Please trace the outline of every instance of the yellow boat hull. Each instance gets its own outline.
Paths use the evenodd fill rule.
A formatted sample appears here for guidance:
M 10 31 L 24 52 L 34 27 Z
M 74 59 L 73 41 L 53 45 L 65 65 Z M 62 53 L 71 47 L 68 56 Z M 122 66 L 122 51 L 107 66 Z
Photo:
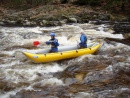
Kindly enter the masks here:
M 80 49 L 67 51 L 62 52 L 50 53 L 40 54 L 36 54 L 25 52 L 22 53 L 28 58 L 34 62 L 38 63 L 42 63 L 56 61 L 66 59 L 72 58 L 88 54 L 93 54 L 94 53 L 100 48 L 101 44 L 97 44 L 93 46 L 92 47 Z

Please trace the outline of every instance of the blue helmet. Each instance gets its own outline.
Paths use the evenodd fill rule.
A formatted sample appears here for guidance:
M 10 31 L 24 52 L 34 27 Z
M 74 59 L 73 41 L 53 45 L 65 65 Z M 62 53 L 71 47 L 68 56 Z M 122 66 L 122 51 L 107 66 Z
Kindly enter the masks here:
M 52 32 L 50 35 L 51 36 L 55 36 L 55 33 Z

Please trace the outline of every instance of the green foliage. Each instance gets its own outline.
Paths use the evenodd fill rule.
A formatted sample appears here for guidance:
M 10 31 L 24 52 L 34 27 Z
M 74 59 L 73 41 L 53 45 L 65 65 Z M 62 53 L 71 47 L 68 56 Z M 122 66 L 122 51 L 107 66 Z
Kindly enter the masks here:
M 25 1 L 23 0 L 11 0 L 12 3 L 17 4 L 21 4 Z
M 130 1 L 128 0 L 71 0 L 71 3 L 72 2 L 75 4 L 79 5 L 83 5 L 98 6 L 102 6 L 107 10 L 109 10 L 111 8 L 120 8 L 122 11 L 129 7 L 130 3 L 129 3 Z M 6 6 L 13 8 L 25 9 L 36 6 L 40 5 L 55 4 L 56 4 L 56 2 L 60 3 L 59 2 L 62 4 L 63 3 L 68 3 L 70 2 L 70 0 L 1 0 L 3 4 L 4 1 L 6 5 L 7 3 L 8 5 Z
M 121 0 L 108 0 L 107 6 L 108 5 L 109 6 L 113 6 L 114 4 L 114 6 L 119 4 L 123 1 Z
M 105 7 L 108 8 L 106 9 L 113 8 L 115 10 L 118 8 L 123 11 L 126 9 L 126 6 L 130 6 L 129 1 L 130 0 L 108 0 Z
M 26 0 L 27 3 L 33 5 L 31 6 L 36 6 L 48 0 Z
M 5 4 L 9 4 L 7 6 L 11 8 L 14 8 L 25 9 L 36 6 L 42 4 L 48 4 L 46 3 L 50 2 L 54 0 L 5 0 L 3 1 L 7 3 Z

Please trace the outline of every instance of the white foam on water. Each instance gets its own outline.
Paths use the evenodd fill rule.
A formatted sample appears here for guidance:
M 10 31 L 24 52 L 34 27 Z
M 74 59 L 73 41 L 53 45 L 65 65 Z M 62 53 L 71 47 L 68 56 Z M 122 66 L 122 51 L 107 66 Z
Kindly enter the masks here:
M 61 46 L 68 45 L 68 43 L 70 43 L 67 38 L 67 37 L 63 35 L 63 36 L 60 37 L 59 35 L 57 38 L 60 45 Z
M 103 51 L 110 50 L 116 47 L 114 46 L 116 45 L 108 44 L 104 42 L 103 46 L 101 47 Z
M 92 97 L 92 93 L 84 92 L 78 92 L 77 95 L 76 93 L 74 98 L 92 98 L 91 95 Z
M 28 31 L 36 33 L 41 33 L 42 35 L 42 30 L 41 32 L 40 27 L 34 27 L 36 28 L 32 28 L 28 29 Z
M 40 65 L 42 66 L 38 65 L 39 66 L 35 65 L 37 66 L 31 66 L 31 64 L 29 69 L 25 68 L 27 69 L 4 69 L 4 73 L 6 77 L 6 80 L 11 81 L 15 83 L 22 82 L 20 81 L 25 81 L 26 79 L 26 82 L 30 82 L 38 79 L 40 77 L 36 74 L 38 73 L 42 74 L 42 75 L 51 73 L 61 71 L 65 70 L 64 69 L 64 67 L 60 66 L 56 64 L 52 66 L 48 66 Z
M 23 81 L 30 82 L 36 79 L 37 79 L 38 76 L 36 75 L 36 71 L 29 69 L 25 69 L 27 70 L 21 69 L 22 70 L 18 69 L 13 69 L 15 70 L 11 69 L 7 69 L 5 70 L 6 80 L 7 80 L 14 83 L 23 82 L 21 81 L 25 82 Z M 22 77 L 21 78 L 21 76 L 22 76 Z
M 50 31 L 51 32 L 56 30 L 60 28 L 61 28 L 61 26 L 58 26 L 54 27 L 42 27 L 38 30 L 43 31 L 44 34 L 44 31 Z
M 31 85 L 23 89 L 28 90 L 29 90 L 38 91 L 33 88 L 32 87 Z
M 90 59 L 91 58 L 92 60 L 94 56 L 90 54 L 86 55 L 84 55 L 77 58 L 76 58 L 78 62 L 84 61 L 82 60 L 87 58 L 86 57 Z
M 111 44 L 104 43 L 102 47 L 101 47 L 103 51 L 108 50 L 118 50 L 119 51 L 123 49 L 129 50 L 129 47 L 127 45 L 120 43 L 118 43 L 114 42 L 113 44 L 109 43 Z
M 108 65 L 110 66 L 106 67 L 104 71 L 111 72 L 113 72 L 113 66 L 112 65 Z
M 18 60 L 16 61 L 15 61 L 8 63 L 4 64 L 0 64 L 0 68 L 5 68 L 17 65 L 21 64 L 22 63 Z
M 2 55 L 3 54 L 11 56 L 13 55 L 15 51 L 2 51 Z
M 126 62 L 129 62 L 130 64 L 130 55 L 126 60 Z
M 130 88 L 121 88 L 121 92 L 122 91 L 130 90 Z
M 42 86 L 50 84 L 49 85 L 57 86 L 58 85 L 64 85 L 63 81 L 59 79 L 55 78 L 51 78 L 49 79 L 45 79 L 41 81 Z
M 60 66 L 57 64 L 56 64 L 52 66 L 48 66 L 44 67 L 43 71 L 44 69 L 44 73 L 48 73 L 53 72 L 63 71 L 64 69 L 64 67 Z
M 122 34 L 112 34 L 108 32 L 101 31 L 91 30 L 85 30 L 86 34 L 86 35 L 98 37 L 103 37 L 103 38 L 107 37 L 110 38 L 114 38 L 123 39 L 124 38 Z
M 104 29 L 105 25 L 100 25 L 102 26 L 98 27 L 99 30 L 98 31 L 94 29 L 90 29 L 84 30 L 85 34 L 89 37 L 90 36 L 101 37 L 106 38 L 104 37 L 113 38 L 123 39 L 124 38 L 122 34 L 112 34 L 112 33 L 108 31 L 109 32 L 105 32 Z
M 12 32 L 11 33 L 24 32 L 31 32 L 38 33 L 42 33 L 42 30 L 41 32 L 40 27 L 2 27 L 0 31 L 3 32 L 8 32 L 6 33 L 10 32 L 8 33 Z
M 15 94 L 21 90 L 21 88 L 19 89 L 18 89 L 12 91 L 4 93 L 6 94 L 2 94 L 1 93 L 0 98 L 10 98 L 10 96 L 12 96 L 17 95 Z
M 120 63 L 116 64 L 117 68 L 121 68 L 120 67 L 124 70 L 127 69 L 125 70 L 129 69 L 130 65 L 129 63 L 125 62 L 118 62 Z
M 101 92 L 97 92 L 94 94 L 98 94 L 98 98 L 103 98 L 107 95 L 111 94 L 112 93 L 119 94 L 125 92 L 123 91 L 128 91 L 129 93 L 130 89 L 128 88 L 119 88 L 117 89 L 109 90 L 99 91 Z

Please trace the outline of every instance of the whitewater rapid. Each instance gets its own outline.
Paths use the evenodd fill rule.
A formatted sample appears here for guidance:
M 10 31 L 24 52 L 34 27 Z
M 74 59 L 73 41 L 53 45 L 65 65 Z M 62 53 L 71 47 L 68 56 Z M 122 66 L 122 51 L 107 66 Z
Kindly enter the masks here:
M 21 52 L 24 51 L 30 51 L 34 52 L 42 48 L 48 48 L 51 46 L 43 45 L 41 44 L 50 39 L 49 33 L 53 31 L 56 33 L 56 37 L 61 45 L 71 45 L 79 43 L 80 32 L 84 32 L 88 38 L 88 44 L 93 39 L 103 39 L 108 38 L 123 39 L 122 34 L 113 34 L 114 31 L 107 25 L 96 25 L 87 23 L 89 24 L 80 24 L 66 25 L 54 27 L 6 27 L 0 26 L 0 62 L 0 97 L 3 98 L 14 98 L 12 97 L 18 98 L 17 95 L 18 92 L 22 92 L 24 90 L 36 91 L 43 91 L 43 88 L 47 86 L 52 87 L 53 90 L 60 86 L 66 87 L 71 86 L 75 89 L 76 88 L 71 85 L 77 83 L 78 81 L 81 86 L 83 82 L 84 83 L 90 85 L 89 82 L 100 81 L 98 80 L 106 81 L 102 79 L 105 77 L 109 78 L 114 77 L 120 71 L 126 72 L 130 67 L 130 59 L 129 55 L 130 51 L 130 46 L 116 42 L 108 42 L 104 40 L 104 44 L 96 55 L 87 55 L 72 59 L 66 60 L 59 62 L 53 62 L 41 64 L 34 63 L 28 60 Z M 129 84 L 125 85 L 121 84 L 120 88 L 115 88 L 109 87 L 105 90 L 100 90 L 95 92 L 90 90 L 83 91 L 79 88 L 74 94 L 68 91 L 72 90 L 66 90 L 71 98 L 87 98 L 85 97 L 91 98 L 97 96 L 99 98 L 103 98 L 109 95 L 110 96 L 109 92 L 114 92 L 118 95 L 117 91 L 123 92 L 125 91 L 129 91 L 130 89 L 128 88 Z M 89 69 L 86 68 L 87 72 L 79 68 L 79 66 L 84 66 L 90 63 L 101 67 L 93 67 Z M 70 77 L 69 74 L 69 68 L 75 66 L 76 64 L 80 65 L 76 67 L 78 68 L 79 76 L 71 73 L 76 71 L 71 68 Z M 34 47 L 33 44 L 34 41 L 40 41 L 40 47 Z M 62 73 L 59 79 L 57 73 Z M 97 74 L 104 75 L 100 78 Z M 53 98 L 59 98 L 54 95 Z M 54 93 L 56 92 L 51 91 L 50 92 Z M 93 68 L 97 68 L 97 70 Z M 98 65 L 101 64 L 102 66 Z

